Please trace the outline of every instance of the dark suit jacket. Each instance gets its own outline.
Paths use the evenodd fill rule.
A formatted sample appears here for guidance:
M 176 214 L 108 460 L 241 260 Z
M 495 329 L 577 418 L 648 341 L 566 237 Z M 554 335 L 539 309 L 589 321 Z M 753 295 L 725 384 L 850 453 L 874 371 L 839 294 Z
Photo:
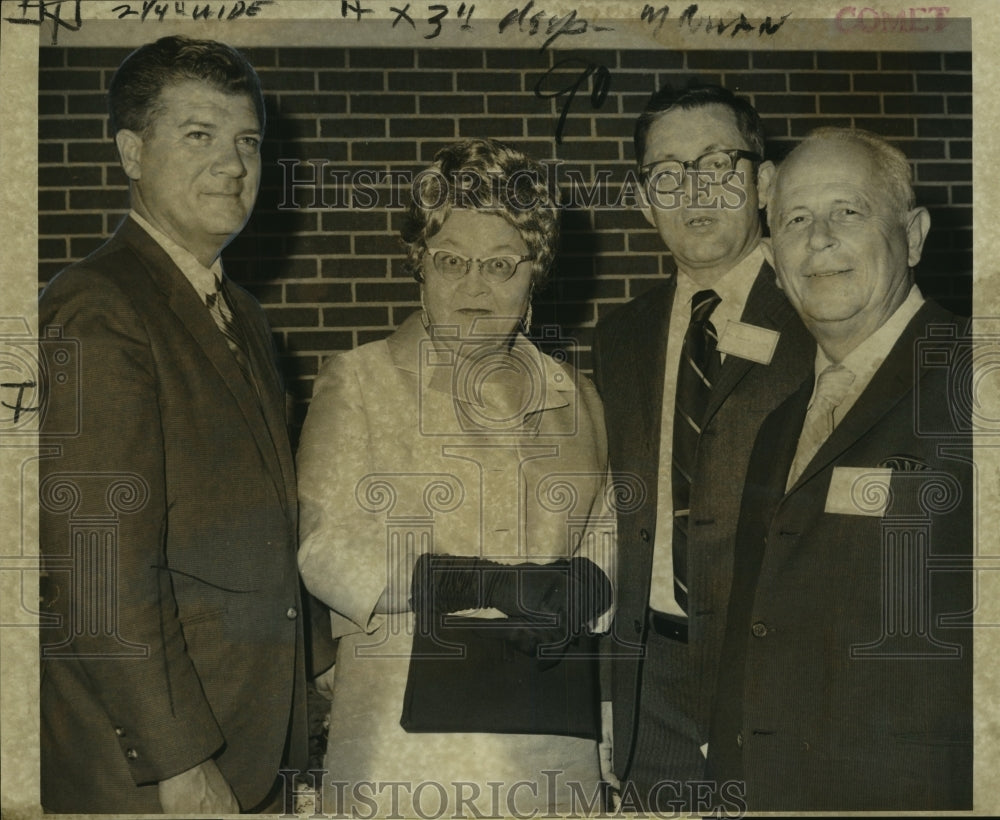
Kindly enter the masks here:
M 763 424 L 750 463 L 739 533 L 739 552 L 710 750 L 710 772 L 717 780 L 744 779 L 750 810 L 970 810 L 972 794 L 972 476 L 968 383 L 962 384 L 960 364 L 970 362 L 958 319 L 931 302 L 921 308 L 864 391 L 786 495 L 784 486 L 813 385 L 813 376 Z M 888 505 L 882 516 L 825 512 L 835 469 L 892 467 Z M 874 491 L 860 500 L 876 509 L 885 495 Z
M 795 389 L 812 366 L 814 342 L 775 283 L 774 271 L 765 264 L 758 274 L 741 318 L 745 322 L 782 332 L 771 363 L 765 366 L 728 354 L 714 388 L 703 424 L 691 496 L 688 556 L 690 636 L 688 669 L 676 671 L 691 682 L 698 696 L 694 715 L 686 715 L 683 722 L 697 725 L 697 736 L 689 738 L 695 749 L 708 740 L 708 720 L 731 580 L 734 542 L 744 475 L 754 436 L 767 414 Z M 617 482 L 640 481 L 641 492 L 634 502 L 620 507 L 618 516 L 619 592 L 617 612 L 607 649 L 610 654 L 610 698 L 614 704 L 614 761 L 617 774 L 627 773 L 638 715 L 637 704 L 655 532 L 660 439 L 667 332 L 676 281 L 672 278 L 614 312 L 597 326 L 593 352 L 595 380 L 604 402 L 611 464 Z
M 160 812 L 156 784 L 213 756 L 245 810 L 262 801 L 275 780 L 287 742 L 292 763 L 302 763 L 306 747 L 303 611 L 296 561 L 296 488 L 284 413 L 284 394 L 264 313 L 251 295 L 231 284 L 234 315 L 244 328 L 261 399 L 249 385 L 199 296 L 163 250 L 131 219 L 102 248 L 55 277 L 40 298 L 39 324 L 43 331 L 60 327 L 63 339 L 78 342 L 79 390 L 49 384 L 42 424 L 40 543 L 44 561 L 41 696 L 42 803 L 49 812 Z

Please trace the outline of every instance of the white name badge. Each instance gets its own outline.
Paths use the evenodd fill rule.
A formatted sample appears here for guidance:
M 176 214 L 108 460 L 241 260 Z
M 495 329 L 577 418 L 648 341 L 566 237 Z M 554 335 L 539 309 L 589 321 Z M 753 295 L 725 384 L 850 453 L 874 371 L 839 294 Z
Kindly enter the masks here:
M 891 468 L 868 467 L 835 467 L 832 475 L 824 512 L 838 514 L 884 517 L 890 498 L 890 481 L 892 473 Z
M 780 332 L 732 320 L 728 320 L 718 343 L 717 350 L 728 355 L 733 355 L 766 365 L 770 363 L 780 337 Z

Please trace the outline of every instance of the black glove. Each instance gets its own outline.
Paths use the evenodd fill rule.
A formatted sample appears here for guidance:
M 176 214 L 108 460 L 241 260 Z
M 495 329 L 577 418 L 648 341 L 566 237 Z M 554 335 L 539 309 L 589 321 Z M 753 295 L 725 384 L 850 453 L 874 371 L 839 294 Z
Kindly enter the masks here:
M 564 644 L 584 631 L 587 623 L 610 607 L 612 600 L 612 585 L 602 570 L 587 558 L 560 559 L 546 564 L 523 563 L 508 565 L 472 556 L 433 555 L 425 553 L 418 558 L 411 581 L 411 606 L 417 615 L 438 614 L 476 608 L 495 608 L 507 615 L 510 620 L 502 629 L 498 623 L 497 635 L 513 641 L 520 648 L 533 654 L 540 644 Z

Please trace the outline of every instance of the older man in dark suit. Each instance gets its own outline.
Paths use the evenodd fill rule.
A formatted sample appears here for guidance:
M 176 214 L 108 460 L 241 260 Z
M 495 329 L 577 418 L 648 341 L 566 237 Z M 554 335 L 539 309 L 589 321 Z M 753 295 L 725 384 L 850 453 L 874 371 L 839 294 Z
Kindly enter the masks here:
M 902 153 L 869 132 L 824 128 L 808 136 L 779 168 L 768 212 L 779 282 L 818 343 L 814 374 L 764 422 L 751 457 L 739 528 L 738 549 L 709 755 L 710 771 L 719 780 L 744 781 L 750 810 L 955 810 L 972 808 L 972 523 L 973 477 L 968 382 L 971 355 L 962 320 L 923 298 L 912 277 L 931 221 L 925 208 L 915 207 L 908 163 Z
M 731 581 L 736 527 L 745 469 L 760 422 L 803 380 L 815 345 L 779 289 L 761 248 L 761 209 L 767 200 L 773 166 L 763 158 L 764 140 L 760 118 L 748 102 L 717 86 L 696 86 L 681 91 L 665 88 L 653 95 L 635 128 L 636 157 L 648 189 L 647 220 L 658 230 L 676 265 L 676 273 L 597 324 L 594 345 L 594 372 L 605 406 L 611 464 L 623 495 L 618 511 L 620 584 L 617 617 L 607 648 L 605 679 L 612 704 L 614 773 L 621 779 L 623 808 L 699 811 L 711 706 Z
M 223 275 L 218 254 L 243 227 L 257 199 L 264 106 L 257 74 L 239 53 L 222 43 L 167 37 L 136 50 L 121 64 L 110 85 L 111 122 L 124 170 L 130 179 L 132 211 L 109 242 L 53 279 L 40 298 L 39 325 L 78 345 L 80 388 L 76 398 L 53 388 L 43 418 L 40 486 L 43 587 L 41 714 L 42 804 L 47 811 L 81 813 L 222 813 L 266 807 L 277 793 L 282 765 L 301 765 L 306 749 L 303 601 L 296 566 L 296 489 L 284 411 L 284 393 L 266 320 L 256 300 Z

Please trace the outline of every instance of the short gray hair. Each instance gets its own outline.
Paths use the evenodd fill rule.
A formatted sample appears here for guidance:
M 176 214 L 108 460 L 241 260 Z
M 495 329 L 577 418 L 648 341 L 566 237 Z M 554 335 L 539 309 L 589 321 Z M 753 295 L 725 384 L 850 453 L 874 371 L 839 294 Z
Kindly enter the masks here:
M 901 218 L 915 207 L 916 199 L 912 184 L 912 172 L 906 155 L 877 134 L 863 129 L 839 127 L 821 127 L 812 131 L 795 147 L 778 167 L 773 180 L 773 186 L 777 186 L 783 164 L 801 148 L 819 142 L 853 143 L 867 150 L 873 161 L 877 176 L 877 182 L 885 192 L 893 208 Z
M 454 207 L 472 207 L 497 213 L 519 232 L 528 249 L 532 265 L 531 286 L 541 288 L 547 281 L 559 242 L 559 208 L 556 191 L 549 188 L 547 171 L 541 164 L 520 151 L 493 139 L 465 139 L 448 144 L 436 154 L 434 163 L 419 175 L 414 183 L 413 196 L 400 234 L 408 254 L 404 269 L 422 283 L 422 258 L 427 249 L 427 241 L 440 230 Z

